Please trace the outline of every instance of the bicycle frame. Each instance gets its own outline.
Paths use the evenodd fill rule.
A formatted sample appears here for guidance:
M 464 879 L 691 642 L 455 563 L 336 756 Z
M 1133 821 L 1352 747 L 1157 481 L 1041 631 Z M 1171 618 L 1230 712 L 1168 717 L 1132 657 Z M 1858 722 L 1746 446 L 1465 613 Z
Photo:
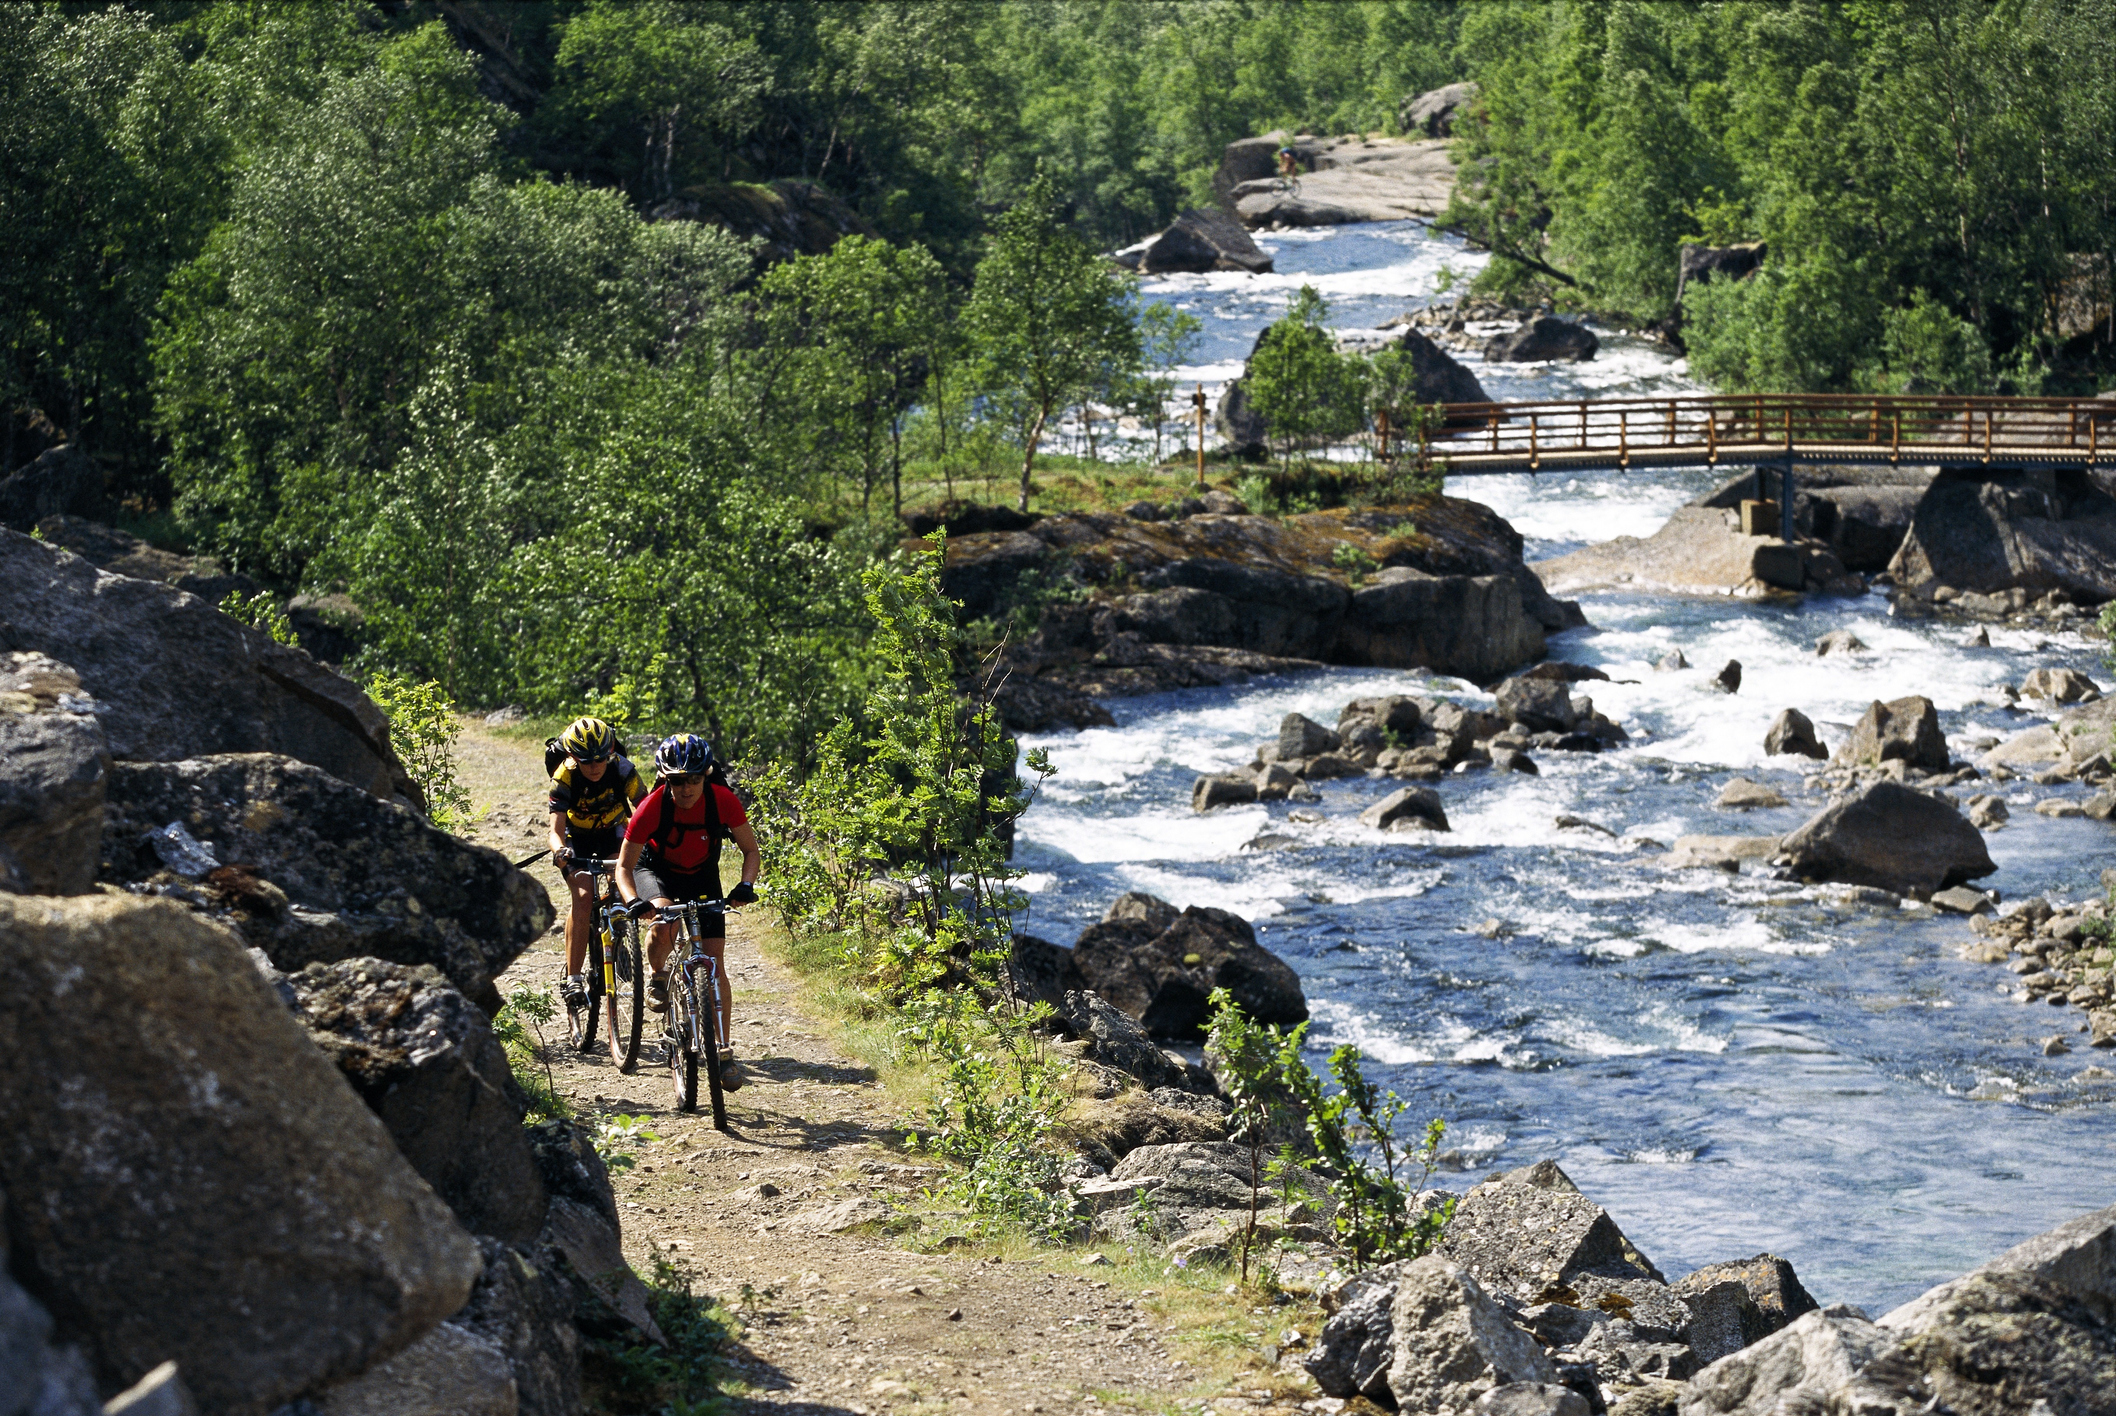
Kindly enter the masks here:
M 659 919 L 680 922 L 689 952 L 679 960 L 672 956 L 671 963 L 680 968 L 704 1008 L 710 1010 L 714 1018 L 715 1046 L 727 1047 L 725 1014 L 720 1002 L 718 962 L 703 949 L 704 938 L 698 927 L 698 916 L 702 913 L 724 917 L 727 909 L 721 900 L 675 903 L 658 911 Z M 694 1035 L 690 1040 L 696 1048 L 702 1040 Z M 695 1029 L 698 1020 L 690 1019 L 688 1024 Z

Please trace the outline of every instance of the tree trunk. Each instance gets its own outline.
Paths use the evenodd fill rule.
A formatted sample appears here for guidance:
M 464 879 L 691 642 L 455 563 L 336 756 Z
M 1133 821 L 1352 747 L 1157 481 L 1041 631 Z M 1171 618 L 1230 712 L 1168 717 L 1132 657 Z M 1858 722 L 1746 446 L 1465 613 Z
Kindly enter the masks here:
M 1028 510 L 1032 470 L 1037 446 L 1048 415 L 1048 409 L 1040 409 L 1025 441 L 1024 459 L 1020 480 L 1018 510 L 1025 514 Z

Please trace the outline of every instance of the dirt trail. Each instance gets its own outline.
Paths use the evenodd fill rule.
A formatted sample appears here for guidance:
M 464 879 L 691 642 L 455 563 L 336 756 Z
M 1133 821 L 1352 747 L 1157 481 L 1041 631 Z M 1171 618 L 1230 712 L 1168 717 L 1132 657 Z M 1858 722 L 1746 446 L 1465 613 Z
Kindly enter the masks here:
M 635 1168 L 614 1175 L 632 1263 L 650 1273 L 656 1257 L 681 1261 L 743 1318 L 747 1328 L 732 1360 L 748 1391 L 735 1410 L 872 1413 L 921 1410 L 1040 1412 L 1121 1407 L 1219 1411 L 1293 1410 L 1285 1380 L 1255 1371 L 1256 1392 L 1228 1391 L 1223 1353 L 1186 1347 L 1204 1366 L 1169 1350 L 1166 1342 L 1198 1339 L 1194 1313 L 1170 1311 L 1137 1272 L 1081 1263 L 1083 1249 L 918 1253 L 887 1236 L 885 1215 L 913 1204 L 932 1173 L 891 1147 L 894 1132 L 878 1080 L 827 1042 L 825 1025 L 801 1009 L 801 981 L 758 948 L 759 919 L 731 918 L 727 953 L 734 989 L 734 1039 L 749 1082 L 728 1097 L 729 1135 L 718 1134 L 700 1115 L 678 1115 L 651 1021 L 637 1071 L 624 1076 L 607 1058 L 552 1049 L 555 1083 L 584 1117 L 634 1115 L 659 1141 L 637 1145 Z M 465 784 L 485 815 L 473 837 L 519 858 L 545 844 L 540 750 L 472 726 L 458 745 Z M 554 930 L 500 979 L 501 991 L 556 985 L 563 944 Z M 1224 1302 L 1257 1332 L 1276 1331 L 1269 1317 L 1248 1314 Z M 532 868 L 559 901 L 565 896 L 547 863 Z

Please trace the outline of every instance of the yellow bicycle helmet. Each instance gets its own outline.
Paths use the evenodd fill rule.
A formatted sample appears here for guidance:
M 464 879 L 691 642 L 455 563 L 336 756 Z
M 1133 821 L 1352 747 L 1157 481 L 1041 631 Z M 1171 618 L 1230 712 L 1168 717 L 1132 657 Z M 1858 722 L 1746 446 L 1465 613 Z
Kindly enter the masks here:
M 608 723 L 595 717 L 581 717 L 568 726 L 558 738 L 559 746 L 576 761 L 590 762 L 607 760 L 617 754 L 617 735 Z

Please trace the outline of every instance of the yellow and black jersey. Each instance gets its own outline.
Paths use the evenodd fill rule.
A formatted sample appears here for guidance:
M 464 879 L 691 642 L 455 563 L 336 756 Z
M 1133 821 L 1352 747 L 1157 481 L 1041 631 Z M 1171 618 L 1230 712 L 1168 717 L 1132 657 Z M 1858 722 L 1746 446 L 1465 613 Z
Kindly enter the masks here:
M 623 824 L 645 792 L 641 778 L 628 757 L 614 757 L 599 781 L 591 781 L 575 762 L 567 761 L 554 775 L 549 797 L 549 811 L 564 814 L 570 826 L 583 830 L 599 830 Z

